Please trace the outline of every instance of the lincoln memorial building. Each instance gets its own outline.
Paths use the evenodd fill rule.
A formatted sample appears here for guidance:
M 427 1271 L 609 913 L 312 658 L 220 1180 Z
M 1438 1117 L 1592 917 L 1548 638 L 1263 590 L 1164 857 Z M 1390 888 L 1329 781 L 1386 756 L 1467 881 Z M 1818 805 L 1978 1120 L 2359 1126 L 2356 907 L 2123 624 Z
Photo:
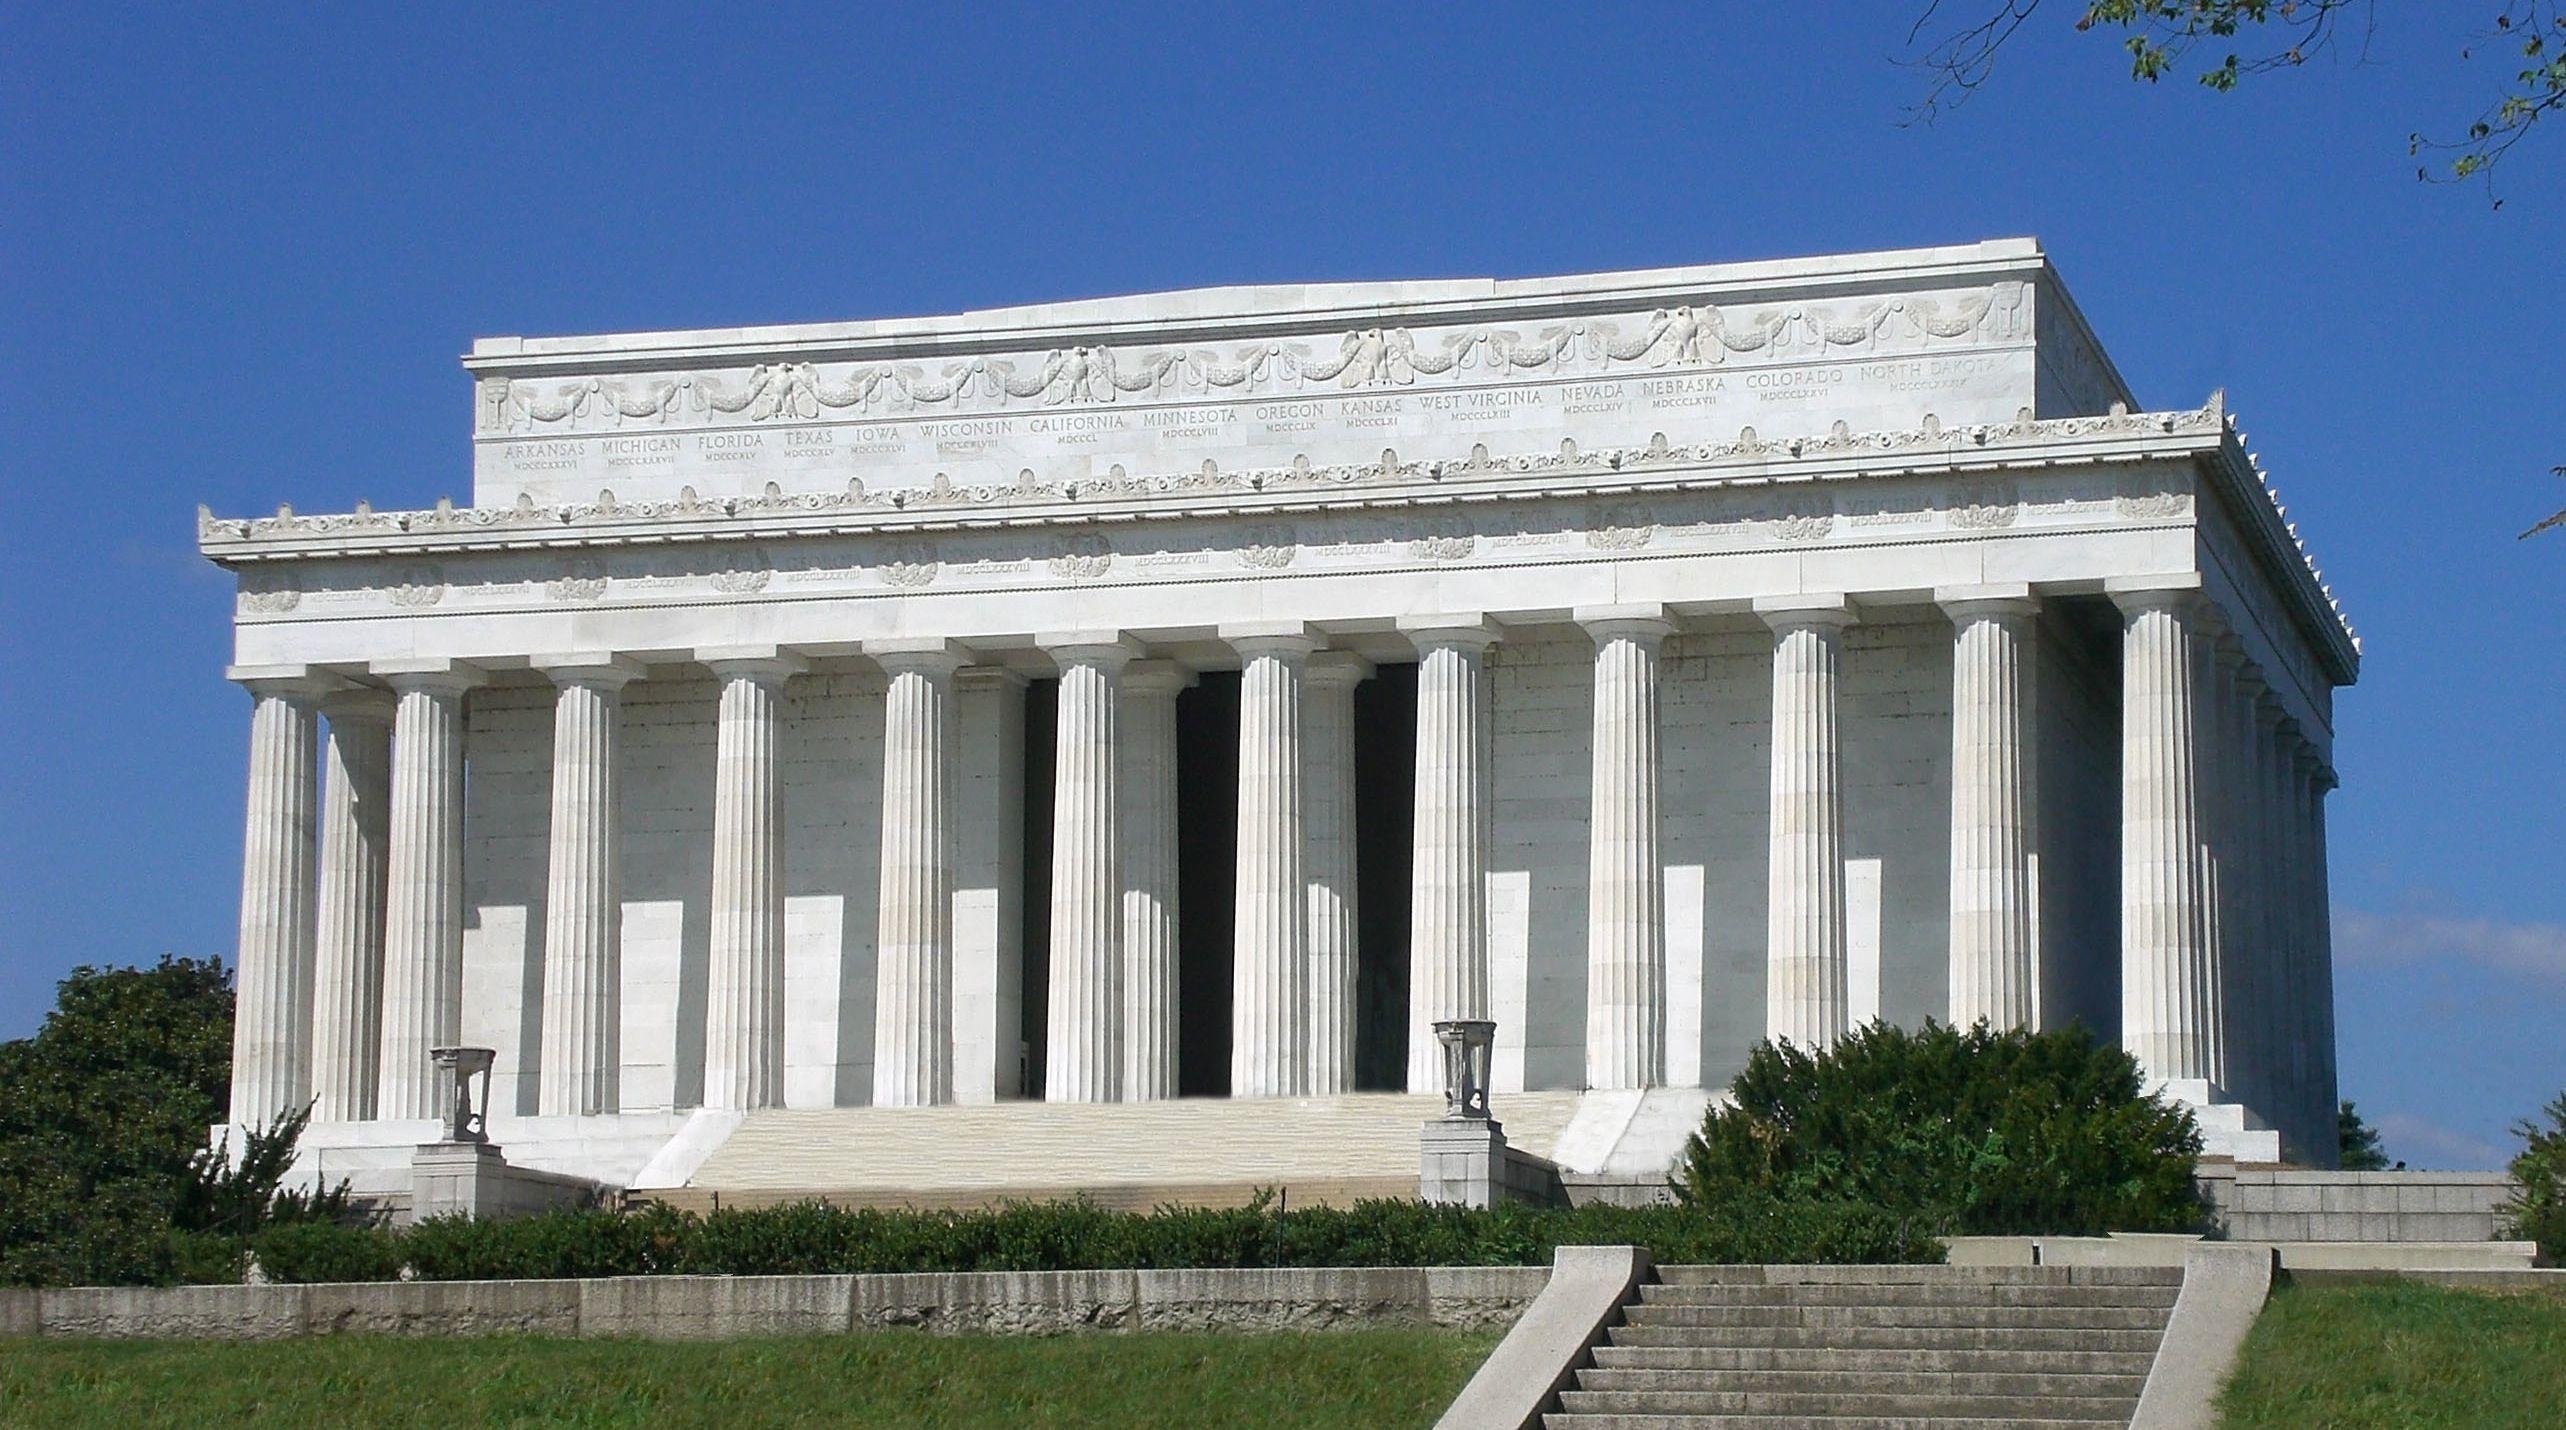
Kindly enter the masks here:
M 2034 242 L 1554 278 L 1237 287 L 874 321 L 473 343 L 471 496 L 428 507 L 339 511 L 199 518 L 202 553 L 238 578 L 233 665 L 250 721 L 232 1126 L 312 1103 L 305 1170 L 385 1189 L 452 1100 L 431 1048 L 491 1048 L 489 1131 L 511 1162 L 625 1188 L 734 1196 L 908 1197 L 1285 1184 L 1296 1198 L 1416 1190 L 1418 1124 L 1442 1106 L 1438 1019 L 1492 1019 L 1494 1106 L 1514 1143 L 1571 1178 L 1655 1179 L 1761 1039 L 1820 1045 L 1869 1020 L 2091 1029 L 2198 1111 L 2214 1154 L 2331 1165 L 2336 1101 L 2324 817 L 2335 689 L 2355 679 L 2359 649 L 2223 402 L 2143 409 Z

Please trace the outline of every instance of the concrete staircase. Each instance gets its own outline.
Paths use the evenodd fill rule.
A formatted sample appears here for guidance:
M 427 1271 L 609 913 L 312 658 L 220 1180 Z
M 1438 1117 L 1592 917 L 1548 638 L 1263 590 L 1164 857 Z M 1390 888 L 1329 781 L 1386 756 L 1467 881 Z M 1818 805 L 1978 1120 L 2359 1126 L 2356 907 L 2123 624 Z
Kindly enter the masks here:
M 1632 1305 L 1544 1423 L 1553 1430 L 1675 1430 L 1679 1427 L 1808 1427 L 1812 1430 L 1877 1430 L 1914 1425 L 2027 1430 L 2129 1424 L 2182 1280 L 2178 1269 L 2106 1267 L 1725 1267 L 1665 1266 Z

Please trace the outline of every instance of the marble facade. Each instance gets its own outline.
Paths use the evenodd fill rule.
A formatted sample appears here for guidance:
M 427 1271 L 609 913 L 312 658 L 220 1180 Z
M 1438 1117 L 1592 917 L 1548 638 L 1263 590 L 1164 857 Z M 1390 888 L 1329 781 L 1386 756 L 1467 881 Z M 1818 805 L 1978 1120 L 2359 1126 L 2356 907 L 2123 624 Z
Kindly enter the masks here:
M 2222 406 L 2139 411 L 2037 246 L 2023 242 L 1544 280 L 1220 289 L 909 320 L 474 344 L 473 500 L 426 509 L 200 519 L 201 550 L 239 578 L 232 675 L 252 696 L 234 1121 L 316 1101 L 316 1135 L 401 1147 L 436 1109 L 429 1046 L 495 1047 L 495 1111 L 594 1150 L 559 1169 L 624 1178 L 696 1110 L 1439 1089 L 1435 1018 L 1494 1018 L 1497 1090 L 1718 1088 L 1765 1035 L 1822 1043 L 1868 1017 L 2095 1027 L 2222 1130 L 2273 1129 L 2291 1157 L 2330 1158 L 2335 1096 L 2324 843 L 2334 690 L 2356 676 L 2358 647 Z

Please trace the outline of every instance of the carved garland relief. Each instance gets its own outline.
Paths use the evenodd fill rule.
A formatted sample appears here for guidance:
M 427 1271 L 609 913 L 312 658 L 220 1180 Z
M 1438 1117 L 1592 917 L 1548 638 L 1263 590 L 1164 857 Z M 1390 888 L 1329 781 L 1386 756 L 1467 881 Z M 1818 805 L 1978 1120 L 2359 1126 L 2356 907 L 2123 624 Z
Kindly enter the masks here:
M 808 422 L 831 414 L 952 413 L 1034 406 L 1101 405 L 1132 397 L 1407 387 L 1426 379 L 1605 371 L 1631 366 L 1656 369 L 1722 366 L 1734 357 L 1810 357 L 1867 352 L 1896 339 L 1931 346 L 1972 340 L 2009 341 L 2027 336 L 2026 284 L 2008 281 L 1956 300 L 1907 296 L 1849 305 L 1677 306 L 1619 319 L 1588 319 L 1548 326 L 1529 334 L 1507 327 L 1472 327 L 1425 335 L 1401 327 L 1368 327 L 1341 333 L 1334 342 L 1266 342 L 1224 350 L 1071 346 L 1019 358 L 975 357 L 942 363 L 760 364 L 743 372 L 548 381 L 485 377 L 477 384 L 478 430 L 489 434 L 614 429 L 636 424 Z

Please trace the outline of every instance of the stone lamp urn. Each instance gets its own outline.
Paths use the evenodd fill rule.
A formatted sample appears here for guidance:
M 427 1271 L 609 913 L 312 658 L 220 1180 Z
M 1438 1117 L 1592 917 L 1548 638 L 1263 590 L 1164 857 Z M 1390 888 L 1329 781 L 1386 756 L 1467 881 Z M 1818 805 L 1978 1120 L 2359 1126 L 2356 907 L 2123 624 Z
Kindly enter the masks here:
M 430 1050 L 431 1063 L 439 1070 L 441 1080 L 452 1079 L 443 1140 L 455 1143 L 487 1143 L 486 1110 L 495 1051 L 485 1047 L 437 1047 Z M 476 1077 L 479 1081 L 477 1095 L 474 1084 Z
M 1439 1020 L 1432 1025 L 1443 1051 L 1447 1119 L 1487 1120 L 1490 1116 L 1488 1097 L 1495 1023 L 1486 1019 Z

